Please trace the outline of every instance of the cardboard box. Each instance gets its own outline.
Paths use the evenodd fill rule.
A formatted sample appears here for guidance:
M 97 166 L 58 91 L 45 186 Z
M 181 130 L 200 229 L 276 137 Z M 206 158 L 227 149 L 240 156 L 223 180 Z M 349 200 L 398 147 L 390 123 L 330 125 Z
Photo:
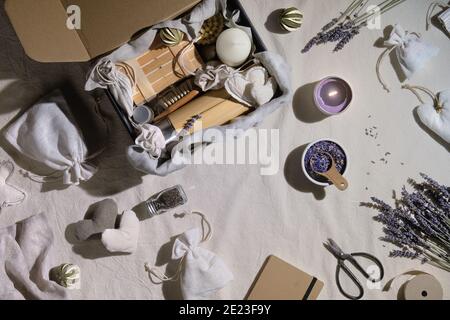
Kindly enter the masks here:
M 160 22 L 175 18 L 198 4 L 202 0 L 79 0 L 5 0 L 5 9 L 28 57 L 40 62 L 77 62 L 88 61 L 117 48 L 129 41 L 138 32 Z M 77 30 L 72 30 L 67 27 L 67 22 L 71 17 L 70 6 L 78 6 L 80 15 L 81 29 Z
M 37 0 L 5 0 L 5 7 L 6 11 L 27 55 L 31 58 L 40 62 L 79 62 L 88 61 L 114 50 L 126 43 L 144 30 L 160 22 L 176 18 L 186 13 L 202 0 Z M 228 7 L 229 11 L 240 10 L 241 14 L 238 23 L 252 29 L 254 43 L 256 47 L 256 52 L 267 51 L 265 47 L 239 0 L 228 0 Z M 131 124 L 128 117 L 109 92 L 107 91 L 109 97 L 118 114 L 133 140 L 137 137 L 137 132 Z M 71 16 L 70 6 L 78 6 L 81 19 L 81 29 L 75 31 L 68 28 L 67 23 Z

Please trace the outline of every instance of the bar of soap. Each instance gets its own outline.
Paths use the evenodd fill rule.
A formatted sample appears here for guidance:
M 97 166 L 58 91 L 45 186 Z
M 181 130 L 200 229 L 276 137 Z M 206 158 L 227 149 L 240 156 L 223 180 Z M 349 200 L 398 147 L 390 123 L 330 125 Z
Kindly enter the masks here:
M 216 44 L 216 48 L 217 54 L 220 60 L 227 65 L 231 67 L 236 67 L 242 65 L 248 58 L 251 52 L 252 47 L 252 43 L 250 37 L 242 30 L 238 28 L 232 28 L 228 29 L 221 33 L 217 40 Z

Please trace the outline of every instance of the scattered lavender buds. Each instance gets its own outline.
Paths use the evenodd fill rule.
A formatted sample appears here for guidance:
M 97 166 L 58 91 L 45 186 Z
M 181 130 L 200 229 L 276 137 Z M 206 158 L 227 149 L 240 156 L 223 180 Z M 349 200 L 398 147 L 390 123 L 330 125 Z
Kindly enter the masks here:
M 370 137 L 374 139 L 377 139 L 378 137 L 378 127 L 374 126 L 370 127 L 365 129 L 365 135 Z
M 395 208 L 376 198 L 372 198 L 373 203 L 363 204 L 369 207 L 376 209 L 381 213 L 373 219 L 384 225 L 384 231 L 385 235 L 381 240 L 388 242 L 397 246 L 401 250 L 393 250 L 389 256 L 396 258 L 419 259 L 424 263 L 428 263 L 442 269 L 450 272 L 450 188 L 446 186 L 441 185 L 426 175 L 422 174 L 424 182 L 418 183 L 412 180 L 409 181 L 412 185 L 415 191 L 410 194 L 404 187 L 401 194 L 401 199 L 398 200 Z

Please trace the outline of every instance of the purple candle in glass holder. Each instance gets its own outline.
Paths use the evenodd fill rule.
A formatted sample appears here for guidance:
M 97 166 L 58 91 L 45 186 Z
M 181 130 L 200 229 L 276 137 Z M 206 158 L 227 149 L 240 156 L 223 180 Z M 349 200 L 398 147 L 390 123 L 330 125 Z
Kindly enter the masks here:
M 349 106 L 353 98 L 352 90 L 349 84 L 344 80 L 340 78 L 336 77 L 327 77 L 319 82 L 315 87 L 314 92 L 314 100 L 315 104 L 321 112 L 327 115 L 336 115 L 341 113 L 345 111 Z

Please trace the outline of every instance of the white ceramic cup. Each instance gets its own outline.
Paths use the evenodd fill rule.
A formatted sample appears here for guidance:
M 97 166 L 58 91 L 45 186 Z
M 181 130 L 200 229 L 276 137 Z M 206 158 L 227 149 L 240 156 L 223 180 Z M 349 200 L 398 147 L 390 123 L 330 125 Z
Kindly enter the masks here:
M 305 161 L 306 155 L 309 149 L 310 149 L 316 144 L 323 141 L 328 141 L 337 144 L 343 151 L 345 155 L 346 159 L 346 165 L 343 173 L 341 174 L 344 176 L 349 166 L 349 160 L 348 153 L 344 147 L 338 142 L 332 139 L 324 138 L 325 139 L 320 139 L 309 144 L 304 151 L 302 157 L 301 163 L 302 167 L 302 171 L 309 181 L 310 181 L 314 184 L 319 186 L 326 187 L 332 185 L 332 183 L 330 182 L 323 183 L 312 178 L 307 171 L 305 165 Z

